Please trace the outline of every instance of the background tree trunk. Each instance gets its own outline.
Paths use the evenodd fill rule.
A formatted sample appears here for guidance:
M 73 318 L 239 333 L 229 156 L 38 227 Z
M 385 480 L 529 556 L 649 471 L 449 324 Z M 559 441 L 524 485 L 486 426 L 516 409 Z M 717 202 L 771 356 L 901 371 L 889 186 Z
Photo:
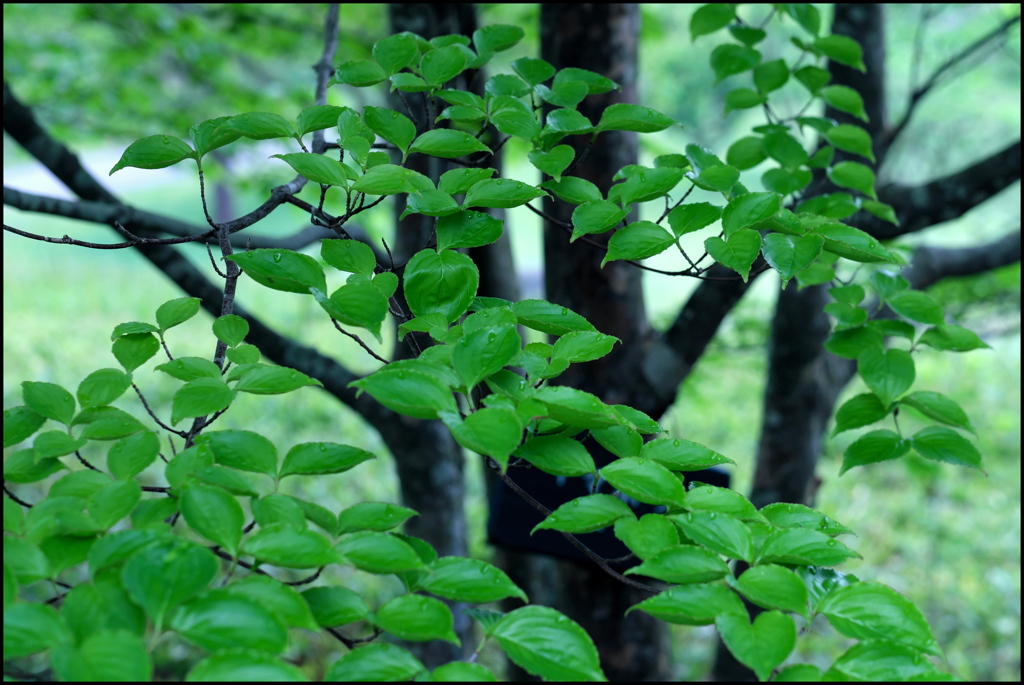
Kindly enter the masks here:
M 610 355 L 596 362 L 571 366 L 557 383 L 587 390 L 610 404 L 624 403 L 643 408 L 647 394 L 639 364 L 643 356 L 637 353 L 649 332 L 642 295 L 640 270 L 618 261 L 600 269 L 601 253 L 582 244 L 570 245 L 563 227 L 549 223 L 544 228 L 545 281 L 546 299 L 582 314 L 601 332 L 619 337 L 622 342 Z M 638 611 L 624 617 L 627 608 L 648 596 L 615 580 L 593 564 L 581 564 L 526 552 L 499 550 L 498 563 L 528 594 L 533 602 L 555 607 L 582 625 L 596 642 L 605 674 L 613 681 L 664 680 L 670 675 L 667 626 Z M 637 4 L 545 4 L 541 6 L 541 57 L 558 68 L 580 67 L 605 75 L 620 84 L 623 90 L 589 96 L 577 109 L 596 124 L 603 109 L 617 102 L 637 102 L 636 82 L 639 11 Z M 623 166 L 637 163 L 637 137 L 631 132 L 607 132 L 592 148 L 587 145 L 590 136 L 571 136 L 564 141 L 574 147 L 577 159 L 586 156 L 573 173 L 608 191 L 613 173 Z M 544 202 L 544 210 L 559 221 L 569 222 L 573 206 L 551 198 Z M 592 441 L 586 445 L 600 467 L 612 458 Z M 525 679 L 527 674 L 514 667 L 509 674 L 511 680 Z M 518 482 L 522 472 L 511 472 Z

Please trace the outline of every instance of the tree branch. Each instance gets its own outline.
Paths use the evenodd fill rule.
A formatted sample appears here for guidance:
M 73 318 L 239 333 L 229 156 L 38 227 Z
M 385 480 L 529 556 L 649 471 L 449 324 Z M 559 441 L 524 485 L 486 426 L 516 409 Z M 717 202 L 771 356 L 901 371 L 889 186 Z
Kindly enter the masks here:
M 966 47 L 937 68 L 925 83 L 915 89 L 911 95 L 905 114 L 898 124 L 884 131 L 876 147 L 880 157 L 884 155 L 908 125 L 914 112 L 921 101 L 927 94 L 943 81 L 949 71 L 995 39 L 1007 33 L 1009 29 L 1020 21 L 1020 14 L 1005 21 L 999 26 Z
M 1019 140 L 1003 150 L 960 171 L 918 186 L 890 185 L 879 189 L 879 199 L 883 202 L 892 205 L 900 222 L 898 227 L 866 213 L 859 214 L 851 223 L 879 239 L 889 239 L 927 228 L 939 223 L 955 219 L 1020 180 L 1021 164 L 1021 144 Z
M 4 86 L 4 130 L 38 160 L 80 198 L 111 207 L 108 211 L 122 213 L 126 220 L 120 223 L 142 237 L 154 237 L 153 219 L 158 217 L 160 223 L 176 221 L 159 215 L 140 211 L 123 204 L 82 166 L 77 157 L 40 127 L 30 108 L 18 101 L 5 81 Z M 366 395 L 357 399 L 355 391 L 346 386 L 357 377 L 335 361 L 278 333 L 237 306 L 234 313 L 246 318 L 250 326 L 249 340 L 276 363 L 296 369 L 321 381 L 326 390 L 359 413 L 376 428 L 383 430 L 390 424 L 395 414 Z M 168 245 L 137 246 L 140 253 L 191 296 L 200 298 L 203 307 L 214 316 L 220 315 L 223 293 L 173 247 Z M 275 196 L 282 196 L 290 188 L 301 183 L 294 182 L 275 190 Z
M 910 265 L 903 273 L 914 288 L 921 289 L 928 288 L 944 278 L 975 275 L 1001 267 L 1021 262 L 1021 233 L 1019 228 L 996 240 L 977 246 L 961 248 L 942 248 L 923 246 L 915 250 Z

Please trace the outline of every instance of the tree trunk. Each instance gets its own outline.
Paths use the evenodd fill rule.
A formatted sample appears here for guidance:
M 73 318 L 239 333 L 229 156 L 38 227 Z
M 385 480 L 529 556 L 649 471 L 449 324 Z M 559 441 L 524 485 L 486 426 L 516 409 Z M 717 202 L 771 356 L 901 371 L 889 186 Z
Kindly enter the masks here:
M 547 223 L 544 236 L 546 299 L 584 315 L 601 332 L 619 337 L 623 343 L 602 360 L 570 367 L 556 382 L 585 390 L 612 404 L 642 405 L 646 394 L 637 351 L 649 334 L 642 296 L 640 270 L 618 261 L 600 269 L 601 252 L 581 244 L 570 245 L 563 227 Z M 611 578 L 593 563 L 580 563 L 509 549 L 499 550 L 499 563 L 528 594 L 532 602 L 552 606 L 581 624 L 596 642 L 605 674 L 612 680 L 633 681 L 665 680 L 669 674 L 667 626 L 640 611 L 623 617 L 628 607 L 647 597 Z M 636 102 L 636 83 L 639 12 L 636 4 L 545 4 L 541 6 L 541 57 L 558 68 L 580 67 L 608 76 L 622 86 L 622 90 L 587 97 L 577 109 L 595 123 L 605 107 L 617 102 Z M 593 182 L 606 193 L 612 176 L 620 167 L 637 162 L 637 139 L 634 133 L 602 132 L 595 146 L 587 148 L 589 137 L 572 135 L 563 142 L 574 147 L 577 159 L 587 156 L 572 173 Z M 573 206 L 549 198 L 543 205 L 546 212 L 562 222 L 569 222 Z M 510 474 L 531 493 L 534 479 L 546 477 L 533 469 Z M 587 446 L 600 466 L 612 458 L 590 442 Z M 508 674 L 511 680 L 527 679 L 526 674 L 514 667 Z
M 780 292 L 771 329 L 768 352 L 769 359 L 762 428 L 750 500 L 759 508 L 775 502 L 799 503 L 813 506 L 815 493 L 820 482 L 815 472 L 838 396 L 852 376 L 852 361 L 836 357 L 825 350 L 823 344 L 829 334 L 831 323 L 823 308 L 830 300 L 827 284 L 799 290 L 792 280 L 788 287 Z M 834 63 L 830 65 L 834 83 L 855 88 L 862 96 L 870 121 L 866 129 L 877 140 L 884 124 L 885 102 L 883 8 L 878 4 L 836 4 L 832 33 L 854 37 L 864 48 L 865 73 Z M 738 662 L 719 640 L 713 679 L 720 681 L 756 681 L 755 673 Z M 825 115 L 840 122 L 865 126 L 864 122 L 828 107 Z M 752 616 L 761 612 L 758 608 L 748 603 Z M 844 153 L 837 150 L 836 161 L 843 160 Z M 738 566 L 735 572 L 740 573 L 746 566 Z M 838 190 L 831 186 L 825 192 Z

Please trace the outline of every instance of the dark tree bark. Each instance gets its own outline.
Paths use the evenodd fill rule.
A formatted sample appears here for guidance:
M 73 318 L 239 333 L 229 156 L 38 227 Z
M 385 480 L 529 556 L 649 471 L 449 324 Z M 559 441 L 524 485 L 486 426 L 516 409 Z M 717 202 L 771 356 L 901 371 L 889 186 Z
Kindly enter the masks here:
M 589 391 L 611 404 L 627 403 L 643 409 L 650 397 L 640 365 L 643 357 L 635 352 L 643 347 L 649 334 L 641 288 L 641 271 L 619 261 L 600 269 L 600 252 L 581 245 L 571 245 L 561 226 L 547 223 L 544 235 L 546 299 L 584 315 L 601 332 L 617 336 L 623 341 L 612 354 L 596 362 L 572 366 L 557 382 Z M 559 609 L 584 627 L 597 644 L 603 670 L 612 681 L 664 680 L 669 674 L 666 625 L 639 611 L 623 617 L 627 608 L 648 596 L 618 582 L 596 566 L 503 549 L 498 562 L 535 602 Z M 581 67 L 607 76 L 622 85 L 622 90 L 587 97 L 578 110 L 596 123 L 602 110 L 615 102 L 635 102 L 639 11 L 636 4 L 546 4 L 541 7 L 541 57 L 558 68 Z M 588 137 L 574 136 L 564 141 L 574 147 L 577 158 L 587 155 L 573 173 L 608 191 L 614 171 L 637 160 L 637 138 L 630 132 L 602 133 L 594 147 L 587 148 Z M 543 203 L 547 214 L 568 223 L 573 206 L 550 198 Z M 587 446 L 599 464 L 603 457 L 592 442 Z M 526 678 L 520 669 L 512 669 L 510 679 Z

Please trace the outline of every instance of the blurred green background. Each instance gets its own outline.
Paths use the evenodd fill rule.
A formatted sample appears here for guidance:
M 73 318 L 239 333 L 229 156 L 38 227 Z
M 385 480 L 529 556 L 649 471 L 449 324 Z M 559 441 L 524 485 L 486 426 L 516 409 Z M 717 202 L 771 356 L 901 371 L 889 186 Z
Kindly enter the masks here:
M 961 355 L 920 353 L 916 388 L 942 392 L 958 400 L 973 420 L 988 476 L 909 458 L 837 475 L 843 451 L 860 430 L 830 440 L 819 469 L 818 508 L 859 533 L 845 542 L 865 557 L 844 565 L 843 570 L 893 586 L 924 610 L 955 674 L 966 680 L 1020 680 L 1020 265 L 977 277 L 947 281 L 931 289 L 953 319 L 976 329 L 993 348 Z M 155 171 L 128 169 L 106 178 L 125 146 L 137 137 L 161 132 L 186 137 L 187 126 L 199 120 L 249 110 L 276 111 L 288 117 L 310 102 L 313 64 L 321 48 L 323 6 L 210 5 L 203 19 L 164 5 L 4 5 L 4 72 L 15 92 L 115 193 L 134 206 L 202 224 L 197 179 L 188 165 Z M 21 404 L 21 380 L 51 381 L 73 389 L 91 370 L 117 365 L 110 353 L 109 333 L 120 321 L 153 320 L 157 305 L 182 293 L 132 251 L 93 251 L 26 240 L 4 232 L 4 407 Z M 747 491 L 759 432 L 765 367 L 764 344 L 778 280 L 766 274 L 730 315 L 711 348 L 683 386 L 676 406 L 661 422 L 671 434 L 700 442 L 736 460 L 734 487 Z M 879 179 L 911 184 L 958 170 L 1020 136 L 1019 28 L 1003 48 L 963 66 L 955 81 L 929 95 Z M 722 119 L 724 86 L 715 88 L 706 62 L 714 40 L 690 43 L 686 29 L 692 6 L 642 5 L 641 101 L 683 122 L 685 130 L 644 138 L 646 159 L 694 141 L 721 153 L 751 123 L 741 111 Z M 320 440 L 343 441 L 375 452 L 380 458 L 349 473 L 291 485 L 336 510 L 364 500 L 397 501 L 398 485 L 381 439 L 359 417 L 319 390 L 305 389 L 285 398 L 245 396 L 218 422 L 218 428 L 257 426 L 285 452 L 292 444 Z M 916 72 L 919 80 L 965 45 L 1020 9 L 1018 5 L 894 5 L 887 7 L 887 62 L 891 116 L 902 114 L 914 68 L 914 28 L 923 14 L 931 15 Z M 260 288 L 242 280 L 239 300 L 272 325 L 363 373 L 377 366 L 355 343 L 335 332 L 311 300 Z M 965 216 L 908 238 L 905 243 L 957 246 L 997 237 L 1020 223 L 1020 183 Z M 268 155 L 287 150 L 242 143 L 228 173 L 214 164 L 213 181 L 231 177 L 233 215 L 241 215 L 265 200 L 267 188 L 290 179 L 291 169 Z M 386 34 L 385 5 L 343 5 L 338 61 L 367 55 L 373 42 Z M 526 288 L 540 288 L 540 225 L 527 210 L 511 210 L 506 221 Z M 116 237 L 107 228 L 4 208 L 4 222 L 35 233 L 112 243 Z M 706 675 L 714 649 L 714 630 L 674 628 L 677 676 L 688 681 Z M 4 186 L 64 197 L 58 183 L 4 136 Z M 655 325 L 666 326 L 696 282 L 645 273 L 647 305 Z M 500 61 L 538 54 L 537 5 L 481 5 L 481 23 L 514 23 L 526 29 L 527 38 Z M 819 618 L 790 660 L 827 665 L 849 644 Z M 174 355 L 209 355 L 213 348 L 209 316 L 203 313 L 167 335 Z M 475 555 L 488 559 L 480 463 L 470 458 L 468 509 Z M 150 370 L 152 361 L 136 374 L 152 406 L 167 413 L 175 383 Z M 337 570 L 336 575 L 382 601 L 400 591 L 397 581 Z M 260 234 L 286 236 L 303 226 L 301 213 L 285 206 L 256 227 Z M 334 90 L 330 102 L 358 107 L 382 100 L 384 89 Z M 387 203 L 358 219 L 371 236 L 389 236 L 392 210 Z M 539 181 L 520 150 L 509 144 L 505 172 L 524 181 Z M 213 275 L 205 249 L 184 248 L 196 265 Z M 126 395 L 118 405 L 134 414 L 142 405 Z M 864 391 L 855 381 L 845 396 Z M 311 654 L 331 647 L 311 643 Z

